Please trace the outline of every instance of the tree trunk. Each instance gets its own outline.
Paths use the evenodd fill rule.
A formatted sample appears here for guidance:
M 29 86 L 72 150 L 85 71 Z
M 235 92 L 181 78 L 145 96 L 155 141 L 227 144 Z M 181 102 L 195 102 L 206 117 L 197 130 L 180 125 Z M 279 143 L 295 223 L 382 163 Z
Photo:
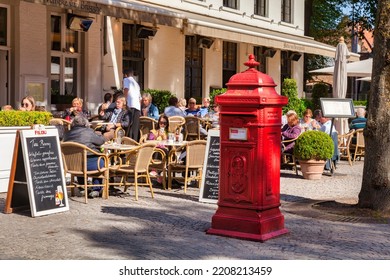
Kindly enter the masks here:
M 365 154 L 362 187 L 359 196 L 358 206 L 372 209 L 380 211 L 390 211 L 390 0 L 380 0 L 378 6 L 378 12 L 376 20 L 375 36 L 374 37 L 375 47 L 371 88 L 368 105 L 368 116 L 367 125 L 364 131 L 365 141 Z

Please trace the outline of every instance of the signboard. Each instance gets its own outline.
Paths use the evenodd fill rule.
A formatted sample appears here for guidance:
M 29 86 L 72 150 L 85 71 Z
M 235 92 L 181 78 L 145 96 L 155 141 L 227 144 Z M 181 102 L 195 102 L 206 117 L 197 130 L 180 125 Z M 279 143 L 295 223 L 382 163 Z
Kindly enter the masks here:
M 219 170 L 220 148 L 220 130 L 208 130 L 205 160 L 204 160 L 201 189 L 200 190 L 199 201 L 204 202 L 217 203 L 218 199 L 219 187 Z
M 355 114 L 354 107 L 352 99 L 348 99 L 326 98 L 320 98 L 323 116 L 329 118 L 350 118 L 355 117 Z
M 67 197 L 66 182 L 64 177 L 63 166 L 57 128 L 47 129 L 43 126 L 35 126 L 30 130 L 18 130 L 16 134 L 14 152 L 6 202 L 5 213 L 11 213 L 19 209 L 21 210 L 30 207 L 32 217 L 39 216 L 70 210 Z

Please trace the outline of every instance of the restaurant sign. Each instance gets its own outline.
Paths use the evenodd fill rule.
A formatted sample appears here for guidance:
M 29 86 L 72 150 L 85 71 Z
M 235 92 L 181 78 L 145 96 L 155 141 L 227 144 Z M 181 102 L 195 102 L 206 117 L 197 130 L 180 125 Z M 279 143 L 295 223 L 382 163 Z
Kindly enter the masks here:
M 99 14 L 101 13 L 102 9 L 99 4 L 90 2 L 88 1 L 68 0 L 45 0 L 43 3 L 47 5 L 58 6 L 62 8 L 73 9 L 77 9 L 86 12 L 90 13 Z

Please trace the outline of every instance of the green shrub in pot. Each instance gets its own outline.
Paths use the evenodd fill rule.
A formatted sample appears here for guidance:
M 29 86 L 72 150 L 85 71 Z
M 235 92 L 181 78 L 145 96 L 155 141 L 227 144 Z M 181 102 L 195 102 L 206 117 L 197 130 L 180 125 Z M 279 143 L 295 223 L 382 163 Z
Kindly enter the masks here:
M 52 114 L 49 112 L 31 111 L 33 112 L 21 111 L 11 110 L 9 111 L 0 111 L 0 127 L 10 127 L 25 126 L 29 126 L 37 124 L 49 125 L 49 121 L 52 117 Z
M 332 158 L 334 151 L 334 144 L 332 139 L 329 135 L 321 131 L 312 130 L 302 133 L 296 140 L 293 152 L 295 157 L 301 160 L 326 160 Z

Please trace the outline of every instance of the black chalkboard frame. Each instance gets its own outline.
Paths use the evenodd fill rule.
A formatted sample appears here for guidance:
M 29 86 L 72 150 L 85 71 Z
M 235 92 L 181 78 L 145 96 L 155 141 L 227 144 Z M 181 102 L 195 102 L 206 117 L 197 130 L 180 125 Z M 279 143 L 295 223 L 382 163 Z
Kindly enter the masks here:
M 206 146 L 205 157 L 203 166 L 202 181 L 199 196 L 199 201 L 202 202 L 208 203 L 212 203 L 216 204 L 218 202 L 218 198 L 213 196 L 211 199 L 208 193 L 209 189 L 206 185 L 208 170 L 208 162 L 210 151 L 211 141 L 215 140 L 215 138 L 218 138 L 218 143 L 220 140 L 220 130 L 212 129 L 208 131 L 207 143 Z M 219 178 L 218 180 L 218 190 L 219 188 Z M 219 171 L 219 166 L 218 169 Z
M 20 179 L 16 174 L 12 180 L 13 186 L 9 187 L 8 194 L 11 196 L 10 201 L 16 199 L 11 197 L 19 194 L 15 188 L 21 188 L 20 184 L 15 186 L 14 182 L 27 186 L 30 207 L 32 217 L 47 215 L 67 211 L 69 210 L 69 204 L 67 195 L 67 191 L 60 145 L 58 131 L 56 128 L 45 128 L 43 125 L 29 130 L 18 130 L 14 148 L 20 150 L 15 152 L 17 154 L 21 152 L 23 156 L 18 156 L 14 157 L 12 166 L 16 167 L 17 166 L 24 167 L 24 172 L 18 172 L 25 175 Z M 43 145 L 47 144 L 54 145 L 54 147 L 50 147 L 50 152 L 54 153 L 45 160 L 53 158 L 57 160 L 50 167 L 50 172 L 53 171 L 56 175 L 54 179 L 53 185 L 51 190 L 47 187 L 41 189 L 46 189 L 44 195 L 41 196 L 41 202 L 36 199 L 37 193 L 35 189 L 36 186 L 32 177 L 39 175 L 35 171 L 33 175 L 32 168 L 29 152 L 32 148 L 32 140 L 39 145 Z M 37 203 L 41 203 L 46 199 L 54 200 L 54 204 L 47 207 L 47 204 L 43 210 Z M 63 195 L 62 203 L 58 201 L 54 188 L 61 188 Z M 42 159 L 41 155 L 36 156 L 38 162 Z M 50 185 L 52 178 L 45 184 Z M 14 161 L 21 161 L 25 162 L 22 164 Z M 42 149 L 47 152 L 47 146 Z M 14 171 L 14 174 L 19 173 Z M 41 162 L 40 163 L 45 164 L 45 162 Z

